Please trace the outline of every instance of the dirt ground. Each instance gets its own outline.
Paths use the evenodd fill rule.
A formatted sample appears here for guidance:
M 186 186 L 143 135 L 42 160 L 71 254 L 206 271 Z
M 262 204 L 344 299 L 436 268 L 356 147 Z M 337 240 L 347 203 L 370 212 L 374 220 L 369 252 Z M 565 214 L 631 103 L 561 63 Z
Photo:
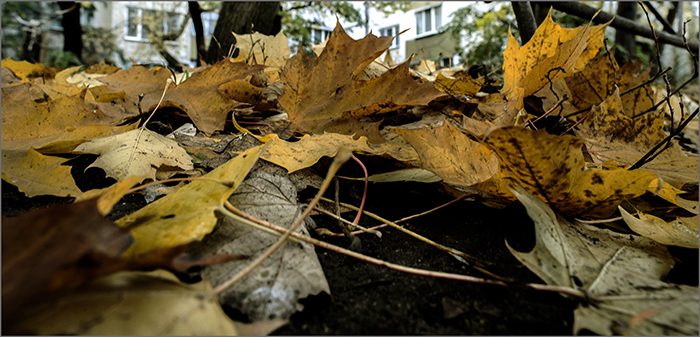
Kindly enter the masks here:
M 520 288 L 478 284 L 412 275 L 371 264 L 317 247 L 317 252 L 331 289 L 330 296 L 324 293 L 303 300 L 305 309 L 292 316 L 290 323 L 274 331 L 275 335 L 321 334 L 326 335 L 380 334 L 477 335 L 568 335 L 572 333 L 573 311 L 579 303 L 559 295 Z M 505 241 L 520 251 L 528 251 L 535 245 L 534 226 L 521 205 L 515 204 L 500 210 L 489 208 L 473 201 L 461 201 L 431 214 L 405 222 L 405 227 L 444 245 L 457 249 L 491 264 L 488 269 L 495 274 L 525 282 L 542 283 L 540 279 L 517 261 L 506 248 Z M 360 235 L 363 254 L 398 264 L 429 270 L 463 274 L 484 277 L 480 273 L 438 249 L 391 228 L 384 228 L 382 238 L 365 234 Z M 365 209 L 392 221 L 428 210 L 453 199 L 439 191 L 438 184 L 404 183 L 371 184 Z M 46 197 L 25 198 L 14 186 L 2 181 L 2 215 L 8 216 L 57 203 L 70 202 L 70 198 Z M 672 281 L 698 286 L 698 250 L 672 248 L 670 252 L 680 260 L 668 278 Z M 97 188 L 107 186 L 114 180 L 105 179 L 102 170 L 94 168 L 83 171 L 96 157 L 84 155 L 67 163 L 74 166 L 72 171 L 80 188 Z M 120 217 L 144 206 L 145 202 L 140 195 L 127 195 L 116 207 L 111 216 Z M 341 186 L 341 201 L 358 205 L 363 182 L 343 182 Z M 318 226 L 339 232 L 336 222 L 323 214 L 313 217 Z M 325 240 L 347 248 L 350 241 L 342 236 Z M 224 308 L 233 319 L 245 322 L 246 318 L 229 308 Z M 364 216 L 360 224 L 368 227 L 379 225 L 377 221 Z M 355 214 L 345 214 L 351 221 Z

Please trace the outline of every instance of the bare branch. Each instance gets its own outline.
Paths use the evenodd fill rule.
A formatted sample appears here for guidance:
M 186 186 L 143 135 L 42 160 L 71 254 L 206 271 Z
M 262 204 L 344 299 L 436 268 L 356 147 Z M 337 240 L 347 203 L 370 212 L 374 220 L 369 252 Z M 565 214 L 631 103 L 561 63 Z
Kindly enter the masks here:
M 648 27 L 638 24 L 634 21 L 614 16 L 606 12 L 602 11 L 593 19 L 593 22 L 600 23 L 604 23 L 613 20 L 610 26 L 626 32 L 651 39 L 653 39 L 652 31 Z M 596 8 L 577 2 L 553 2 L 550 3 L 553 8 L 566 13 L 577 16 L 581 18 L 590 20 L 598 10 Z M 658 32 L 657 35 L 659 42 L 668 44 L 680 47 L 684 47 L 683 37 L 677 35 L 673 35 L 665 32 Z M 693 50 L 698 50 L 699 46 L 697 42 L 690 42 L 689 47 Z

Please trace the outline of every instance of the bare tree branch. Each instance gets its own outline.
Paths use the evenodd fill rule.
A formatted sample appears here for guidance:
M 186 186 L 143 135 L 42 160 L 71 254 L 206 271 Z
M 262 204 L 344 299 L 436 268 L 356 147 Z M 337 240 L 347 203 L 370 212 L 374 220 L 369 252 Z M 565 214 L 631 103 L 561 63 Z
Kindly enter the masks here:
M 650 28 L 639 24 L 633 21 L 614 16 L 606 12 L 602 11 L 592 20 L 597 23 L 604 23 L 613 20 L 610 26 L 633 34 L 651 39 L 653 39 L 653 35 Z M 555 9 L 581 18 L 590 20 L 598 10 L 596 8 L 577 2 L 552 2 L 551 6 Z M 668 44 L 680 47 L 684 47 L 683 37 L 677 35 L 673 35 L 662 31 L 658 31 L 657 35 L 659 42 Z M 697 51 L 699 47 L 698 42 L 689 42 L 689 47 L 693 50 Z
M 676 35 L 676 33 L 672 26 L 656 9 L 649 1 L 642 1 L 642 2 L 663 26 L 664 27 L 664 31 L 674 35 Z

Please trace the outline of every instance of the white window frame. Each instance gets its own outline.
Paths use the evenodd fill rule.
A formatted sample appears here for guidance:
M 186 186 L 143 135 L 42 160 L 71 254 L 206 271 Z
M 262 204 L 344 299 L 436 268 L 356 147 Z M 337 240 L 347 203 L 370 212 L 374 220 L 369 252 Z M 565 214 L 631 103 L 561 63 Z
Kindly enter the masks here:
M 161 11 L 151 9 L 147 9 L 136 7 L 127 7 L 125 31 L 124 39 L 129 41 L 146 42 L 150 41 L 142 35 L 144 35 L 143 28 L 143 15 L 144 11 L 151 11 L 158 15 L 163 15 L 168 16 L 163 21 L 163 33 L 166 34 L 171 30 L 170 26 L 169 17 L 173 15 L 177 16 L 179 20 L 180 14 L 175 12 Z M 129 35 L 129 13 L 131 10 L 135 11 L 137 17 L 136 30 L 136 35 Z M 168 44 L 177 44 L 177 41 L 168 41 Z
M 332 32 L 333 31 L 324 27 L 312 27 L 310 30 L 310 35 L 311 43 L 314 44 L 318 44 L 323 42 L 327 40 L 330 36 Z M 320 32 L 318 33 L 323 37 L 321 40 L 317 41 L 315 40 L 315 36 L 314 36 L 316 32 Z
M 420 10 L 416 10 L 415 14 L 416 22 L 416 36 L 421 37 L 436 34 L 442 25 L 442 10 L 441 5 L 431 7 Z M 430 27 L 425 27 L 425 20 L 426 14 L 429 18 L 430 22 Z
M 399 37 L 398 32 L 399 34 L 399 25 L 397 24 L 398 25 L 394 25 L 382 28 L 379 29 L 380 36 L 390 36 L 394 37 L 393 41 L 389 47 L 389 49 L 393 49 L 401 47 L 400 46 Z

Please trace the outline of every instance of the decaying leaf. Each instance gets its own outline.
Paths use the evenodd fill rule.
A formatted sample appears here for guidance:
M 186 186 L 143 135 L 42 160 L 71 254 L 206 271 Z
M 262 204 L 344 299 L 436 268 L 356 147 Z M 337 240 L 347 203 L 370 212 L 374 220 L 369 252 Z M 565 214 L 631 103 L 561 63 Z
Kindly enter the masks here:
M 70 172 L 70 167 L 60 165 L 69 160 L 64 158 L 43 155 L 32 148 L 28 151 L 6 150 L 2 149 L 2 179 L 18 187 L 18 189 L 29 197 L 40 195 L 71 196 L 78 196 L 83 193 L 75 184 Z
M 4 323 L 12 322 L 13 318 L 28 305 L 39 299 L 50 290 L 71 289 L 90 279 L 91 270 L 87 267 L 84 274 L 76 273 L 69 277 L 57 278 L 56 274 L 60 269 L 77 265 L 82 261 L 89 266 L 88 262 L 110 257 L 115 258 L 132 243 L 132 239 L 126 230 L 120 228 L 97 212 L 97 200 L 93 199 L 72 204 L 55 206 L 23 214 L 17 217 L 2 219 L 2 309 Z
M 617 88 L 613 94 L 600 104 L 593 107 L 589 116 L 574 133 L 583 139 L 587 144 L 588 151 L 595 162 L 599 163 L 612 159 L 623 165 L 631 165 L 641 158 L 652 148 L 666 137 L 664 130 L 664 111 L 653 112 L 634 119 L 629 117 L 623 106 L 619 96 L 619 91 Z M 698 181 L 698 159 L 685 154 L 676 141 L 672 141 L 669 147 L 652 161 L 644 165 L 644 169 L 656 173 L 666 182 L 679 187 L 685 183 Z
M 237 187 L 245 177 L 266 146 L 262 145 L 250 149 L 240 154 L 202 177 L 204 179 L 212 179 L 220 181 L 202 180 L 197 180 L 131 214 L 116 221 L 121 227 L 136 227 L 130 230 L 136 242 L 124 253 L 125 257 L 133 256 L 157 249 L 177 246 L 199 240 L 212 231 L 217 221 L 214 211 Z
M 73 96 L 65 96 L 46 103 L 37 103 L 31 100 L 28 85 L 22 85 L 2 89 L 2 150 L 29 150 L 30 146 L 44 153 L 62 153 L 56 151 L 55 147 L 67 152 L 79 144 L 95 137 L 106 137 L 133 128 L 133 126 L 118 127 L 113 125 L 121 122 L 121 118 L 113 118 L 104 114 L 100 111 L 89 109 L 84 100 L 85 91 Z M 55 149 L 51 152 L 47 152 L 41 149 L 50 145 Z
M 658 177 L 655 173 L 643 170 L 630 171 L 622 169 L 607 170 L 586 168 L 581 148 L 583 142 L 574 136 L 566 135 L 558 136 L 549 134 L 544 130 L 533 131 L 518 127 L 506 127 L 493 130 L 483 142 L 498 154 L 501 175 L 509 184 L 522 186 L 560 212 L 569 216 L 608 217 L 617 210 L 617 206 L 624 200 L 631 199 L 645 193 L 650 182 Z
M 152 272 L 121 272 L 101 279 L 73 291 L 52 296 L 35 307 L 21 320 L 4 332 L 14 334 L 67 335 L 235 335 L 237 332 L 234 324 L 223 311 L 207 280 L 191 285 L 180 283 L 174 275 L 162 270 L 157 270 Z
M 18 77 L 25 80 L 30 78 L 41 77 L 48 79 L 52 78 L 56 73 L 58 69 L 46 67 L 42 64 L 38 63 L 30 63 L 26 61 L 15 61 L 8 57 L 1 61 L 1 66 L 6 67 L 11 70 Z
M 221 302 L 239 310 L 252 321 L 262 321 L 272 319 L 286 319 L 303 308 L 298 300 L 322 292 L 331 293 L 319 261 L 312 245 L 288 241 L 283 249 L 279 249 L 248 275 L 230 287 L 221 294 Z M 283 227 L 289 227 L 302 214 L 302 208 L 296 203 L 297 191 L 293 183 L 285 176 L 255 170 L 228 199 L 235 207 L 255 217 Z M 191 250 L 195 255 L 224 254 L 249 255 L 254 258 L 262 254 L 279 238 L 228 218 L 224 218 L 219 226 L 213 233 Z M 251 261 L 235 261 L 224 264 L 205 267 L 202 273 L 210 277 L 212 284 L 216 286 L 226 281 L 246 267 Z M 309 236 L 308 231 L 303 225 L 296 232 Z
M 326 133 L 321 135 L 306 135 L 296 142 L 288 142 L 280 139 L 277 134 L 269 134 L 263 137 L 254 136 L 258 141 L 271 144 L 261 156 L 261 158 L 285 168 L 291 173 L 312 166 L 323 156 L 334 157 L 341 146 L 347 147 L 353 151 L 383 156 L 388 156 L 404 162 L 417 162 L 418 156 L 413 148 L 397 139 L 390 138 L 383 144 L 369 144 L 367 138 L 363 137 L 355 140 L 352 135 L 343 135 L 332 133 Z M 249 132 L 234 122 L 235 127 L 244 132 Z
M 697 249 L 700 238 L 698 234 L 698 225 L 699 219 L 697 215 L 693 217 L 685 218 L 676 218 L 676 220 L 667 222 L 660 218 L 649 214 L 637 213 L 639 218 L 635 217 L 620 206 L 619 209 L 624 220 L 633 231 L 643 236 L 665 245 L 672 245 Z
M 641 236 L 621 234 L 605 229 L 583 224 L 572 224 L 563 217 L 554 213 L 546 204 L 517 185 L 512 191 L 527 209 L 528 214 L 535 222 L 536 240 L 535 248 L 529 253 L 518 252 L 508 246 L 512 254 L 548 284 L 579 289 L 585 291 L 590 299 L 586 305 L 580 304 L 574 313 L 574 333 L 587 329 L 601 335 L 621 334 L 640 335 L 698 335 L 698 287 L 672 284 L 662 281 L 675 263 L 665 247 Z M 647 310 L 661 308 L 645 319 L 628 325 L 634 316 Z
M 82 144 L 75 148 L 74 152 L 98 154 L 101 156 L 87 168 L 98 167 L 104 169 L 108 177 L 121 180 L 131 176 L 143 176 L 155 180 L 155 174 L 158 168 L 162 166 L 179 167 L 185 170 L 193 169 L 192 160 L 184 149 L 178 146 L 176 142 L 146 129 L 142 131 L 137 129 L 114 136 L 96 139 Z M 140 139 L 137 138 L 140 133 Z
M 579 70 L 594 57 L 602 46 L 603 34 L 609 23 L 591 28 L 591 22 L 585 26 L 574 29 L 564 29 L 551 20 L 551 8 L 548 16 L 535 32 L 532 38 L 524 45 L 520 47 L 516 39 L 510 33 L 506 50 L 504 54 L 504 85 L 501 93 L 511 96 L 516 88 L 524 88 L 523 97 L 527 97 L 538 91 L 550 82 L 555 82 L 572 74 L 575 68 Z

